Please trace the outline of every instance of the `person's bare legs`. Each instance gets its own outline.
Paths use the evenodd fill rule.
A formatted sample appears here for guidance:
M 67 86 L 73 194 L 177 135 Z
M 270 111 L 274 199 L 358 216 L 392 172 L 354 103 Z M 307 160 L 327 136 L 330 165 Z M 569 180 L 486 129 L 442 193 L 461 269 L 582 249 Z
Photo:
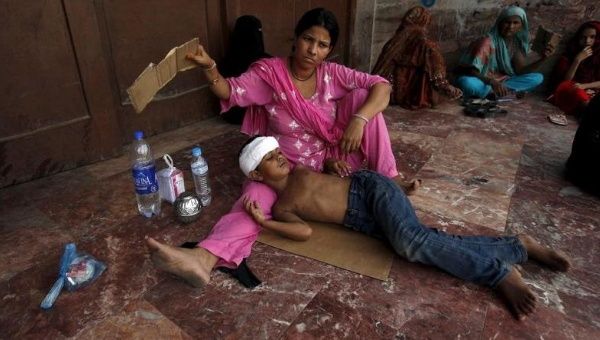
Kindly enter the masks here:
M 181 248 L 163 244 L 151 238 L 146 238 L 147 245 L 150 250 L 153 263 L 160 269 L 180 277 L 195 287 L 202 287 L 210 281 L 210 274 L 218 259 L 215 255 L 203 248 L 199 247 L 193 249 Z
M 526 249 L 529 257 L 541 263 L 554 270 L 565 272 L 569 270 L 571 266 L 570 260 L 566 254 L 543 246 L 529 235 L 523 234 L 517 236 Z
M 406 195 L 410 195 L 417 191 L 419 188 L 423 180 L 419 179 L 413 180 L 410 182 L 405 181 L 403 177 L 400 174 L 396 176 L 391 179 L 403 190 Z
M 536 309 L 536 297 L 522 279 L 520 272 L 514 268 L 512 268 L 508 275 L 501 281 L 497 287 L 498 292 L 502 294 L 508 304 L 509 307 L 517 319 L 522 320 Z

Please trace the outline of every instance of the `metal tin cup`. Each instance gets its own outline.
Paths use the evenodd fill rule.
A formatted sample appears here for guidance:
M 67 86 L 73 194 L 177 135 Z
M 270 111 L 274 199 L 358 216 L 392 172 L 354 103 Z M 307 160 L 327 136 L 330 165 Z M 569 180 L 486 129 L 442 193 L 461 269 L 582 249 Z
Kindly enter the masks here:
M 199 199 L 196 194 L 188 191 L 183 193 L 176 199 L 174 203 L 176 216 L 179 221 L 185 224 L 190 223 L 194 221 L 200 216 L 201 208 L 201 204 Z

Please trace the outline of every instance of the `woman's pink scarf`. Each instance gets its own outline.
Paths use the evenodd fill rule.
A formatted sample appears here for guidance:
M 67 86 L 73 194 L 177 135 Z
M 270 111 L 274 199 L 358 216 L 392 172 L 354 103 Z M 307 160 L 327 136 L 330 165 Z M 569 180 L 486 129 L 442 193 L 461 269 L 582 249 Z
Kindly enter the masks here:
M 250 68 L 255 73 L 264 81 L 272 87 L 274 94 L 278 97 L 278 101 L 283 108 L 288 111 L 291 117 L 304 128 L 307 132 L 315 134 L 330 145 L 336 145 L 344 132 L 329 120 L 324 117 L 325 114 L 307 100 L 299 93 L 289 77 L 284 58 L 270 58 L 268 59 L 262 59 L 252 64 Z M 268 115 L 263 106 L 250 106 L 245 113 L 241 131 L 249 135 L 262 134 L 266 134 L 268 122 Z M 317 68 L 317 81 L 319 81 L 319 71 Z

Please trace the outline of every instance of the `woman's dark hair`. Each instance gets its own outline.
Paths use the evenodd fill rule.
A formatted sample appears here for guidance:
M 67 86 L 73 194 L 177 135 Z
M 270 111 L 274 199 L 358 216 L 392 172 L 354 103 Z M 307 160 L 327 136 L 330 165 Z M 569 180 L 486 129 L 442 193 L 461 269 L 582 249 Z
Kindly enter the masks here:
M 304 13 L 298 22 L 295 29 L 295 37 L 297 38 L 305 31 L 314 26 L 322 26 L 328 31 L 331 39 L 330 46 L 333 50 L 338 39 L 339 33 L 339 27 L 335 15 L 330 11 L 323 8 L 315 8 Z

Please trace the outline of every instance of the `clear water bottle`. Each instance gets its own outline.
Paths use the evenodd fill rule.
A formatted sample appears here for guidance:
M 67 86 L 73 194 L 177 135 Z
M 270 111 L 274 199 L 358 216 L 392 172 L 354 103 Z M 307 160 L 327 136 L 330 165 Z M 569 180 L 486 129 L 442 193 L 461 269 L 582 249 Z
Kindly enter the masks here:
M 195 187 L 196 192 L 198 196 L 203 207 L 209 206 L 212 200 L 211 191 L 208 174 L 208 165 L 206 161 L 202 156 L 202 151 L 200 147 L 194 147 L 192 150 L 192 156 L 191 168 L 193 176 Z
M 135 139 L 132 145 L 131 155 L 132 167 L 132 175 L 135 187 L 138 210 L 140 214 L 148 218 L 159 215 L 161 208 L 161 201 L 158 188 L 155 165 L 151 150 L 149 144 L 145 141 L 143 131 L 137 131 L 133 134 Z

